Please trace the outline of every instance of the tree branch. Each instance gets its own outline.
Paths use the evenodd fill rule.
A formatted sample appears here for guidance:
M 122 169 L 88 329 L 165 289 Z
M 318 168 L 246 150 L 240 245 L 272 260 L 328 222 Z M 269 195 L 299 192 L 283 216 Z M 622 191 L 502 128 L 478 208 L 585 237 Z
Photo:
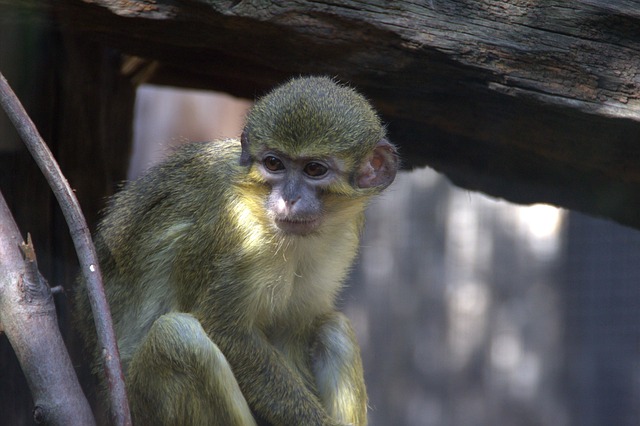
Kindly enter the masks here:
M 21 243 L 26 259 L 23 260 L 19 249 L 22 237 L 0 192 L 0 322 L 16 354 L 31 390 L 35 405 L 33 416 L 35 422 L 56 425 L 91 425 L 95 423 L 90 407 L 77 380 L 74 369 L 59 331 L 54 303 L 49 287 L 38 271 L 35 253 L 30 236 L 27 243 Z
M 131 421 L 119 354 L 113 329 L 110 312 L 103 289 L 102 278 L 95 249 L 85 220 L 73 191 L 62 174 L 50 151 L 40 136 L 35 126 L 9 86 L 4 76 L 0 72 L 0 103 L 13 123 L 28 149 L 45 176 L 56 197 L 68 224 L 81 267 L 82 274 L 87 285 L 88 293 L 96 327 L 111 398 L 111 417 L 115 425 L 130 425 Z

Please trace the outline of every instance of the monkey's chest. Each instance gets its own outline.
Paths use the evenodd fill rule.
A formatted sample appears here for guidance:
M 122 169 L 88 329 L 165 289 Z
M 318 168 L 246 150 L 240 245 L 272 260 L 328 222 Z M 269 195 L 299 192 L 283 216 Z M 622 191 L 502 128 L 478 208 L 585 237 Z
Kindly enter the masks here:
M 257 286 L 258 290 L 254 295 L 255 315 L 256 323 L 265 328 L 287 327 L 293 324 L 301 324 L 314 320 L 316 316 L 333 309 L 335 297 L 340 288 L 346 265 L 342 265 L 338 262 L 331 264 L 315 257 L 305 256 L 304 250 L 296 252 L 292 251 L 278 259 L 266 259 L 262 265 L 256 264 L 253 281 Z

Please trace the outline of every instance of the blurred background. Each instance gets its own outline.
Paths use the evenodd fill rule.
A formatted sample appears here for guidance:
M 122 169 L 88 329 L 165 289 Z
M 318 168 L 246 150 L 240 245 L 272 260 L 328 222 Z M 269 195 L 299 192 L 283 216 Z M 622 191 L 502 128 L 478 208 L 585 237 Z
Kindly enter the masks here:
M 453 187 L 446 178 L 428 168 L 400 173 L 395 183 L 370 206 L 360 255 L 341 299 L 342 308 L 355 324 L 362 349 L 369 393 L 371 425 L 474 426 L 482 425 L 553 426 L 640 425 L 640 232 L 613 223 L 545 205 L 519 206 Z M 221 94 L 143 85 L 138 90 L 135 109 L 134 148 L 128 176 L 133 179 L 172 150 L 171 146 L 189 140 L 205 140 L 239 136 L 249 102 Z

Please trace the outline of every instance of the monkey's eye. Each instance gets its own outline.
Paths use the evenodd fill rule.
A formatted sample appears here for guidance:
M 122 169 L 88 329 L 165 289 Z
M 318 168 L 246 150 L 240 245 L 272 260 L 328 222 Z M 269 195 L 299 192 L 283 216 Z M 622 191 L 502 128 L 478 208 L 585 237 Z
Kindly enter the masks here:
M 304 173 L 311 177 L 321 177 L 325 175 L 328 171 L 328 168 L 324 165 L 320 163 L 316 162 L 311 162 L 307 164 L 306 164 L 304 168 Z
M 281 160 L 274 156 L 268 156 L 264 158 L 263 163 L 266 169 L 273 172 L 284 170 L 284 165 Z

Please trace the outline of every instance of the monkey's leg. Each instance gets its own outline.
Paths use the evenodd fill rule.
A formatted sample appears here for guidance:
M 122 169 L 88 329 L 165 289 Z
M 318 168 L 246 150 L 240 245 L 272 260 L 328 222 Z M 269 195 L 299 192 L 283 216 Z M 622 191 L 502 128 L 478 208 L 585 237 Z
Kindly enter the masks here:
M 134 356 L 129 366 L 127 385 L 134 422 L 138 424 L 172 425 L 256 425 L 252 414 L 224 355 L 206 334 L 198 320 L 189 314 L 171 313 L 162 316 L 156 320 Z
M 312 367 L 321 400 L 330 415 L 337 420 L 348 424 L 359 425 L 365 425 L 367 421 L 366 413 L 367 409 L 367 398 L 359 347 L 352 327 L 348 319 L 342 313 L 335 313 L 325 318 L 320 324 L 312 350 Z

